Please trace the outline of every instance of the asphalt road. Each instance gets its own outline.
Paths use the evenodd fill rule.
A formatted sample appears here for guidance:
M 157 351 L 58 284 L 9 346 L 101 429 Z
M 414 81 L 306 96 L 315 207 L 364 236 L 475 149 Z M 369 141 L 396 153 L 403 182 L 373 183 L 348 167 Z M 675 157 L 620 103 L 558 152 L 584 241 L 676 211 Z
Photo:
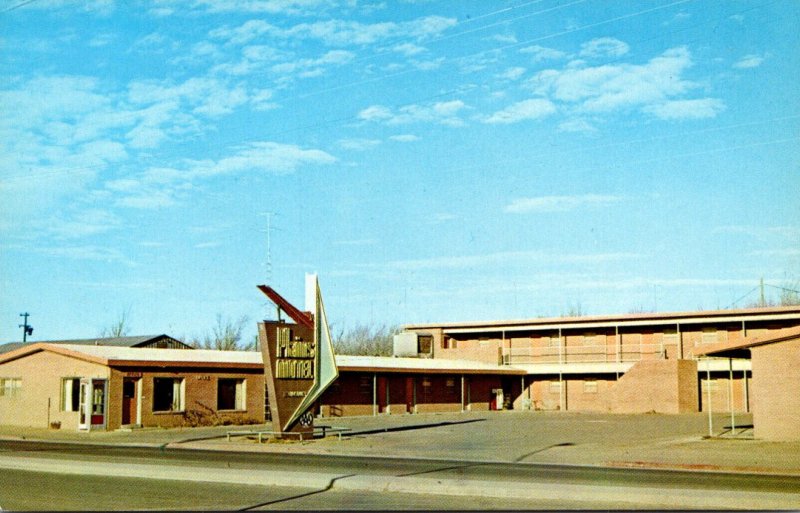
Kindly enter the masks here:
M 608 468 L 517 463 L 377 457 L 213 451 L 32 442 L 2 441 L 0 449 L 0 482 L 0 507 L 7 509 L 145 509 L 136 502 L 143 496 L 155 497 L 159 509 L 235 509 L 258 506 L 268 508 L 278 499 L 292 498 L 293 504 L 288 501 L 275 502 L 279 509 L 337 507 L 354 501 L 350 508 L 387 509 L 464 509 L 473 506 L 482 509 L 533 507 L 529 504 L 542 504 L 544 508 L 617 508 L 619 503 L 664 508 L 698 505 L 781 509 L 800 508 L 800 477 L 792 476 Z M 495 501 L 482 507 L 464 498 L 496 493 Z M 37 507 L 55 499 L 64 501 L 65 507 Z M 87 504 L 66 501 L 71 490 Z M 388 507 L 368 500 L 372 494 L 389 502 Z M 56 465 L 46 473 L 37 470 L 36 464 Z M 513 494 L 522 494 L 527 502 L 515 503 Z M 240 477 L 256 476 L 248 486 Z M 726 503 L 704 502 L 707 498 L 730 501 Z M 171 472 L 182 477 L 162 479 Z M 496 499 L 514 503 L 502 507 Z M 138 469 L 141 474 L 120 475 Z M 103 475 L 90 475 L 101 467 Z M 332 500 L 332 505 L 324 507 L 324 500 Z M 95 492 L 87 495 L 88 483 Z M 430 505 L 423 500 L 440 501 Z M 277 480 L 285 486 L 275 487 Z M 304 501 L 312 505 L 297 506 Z
M 0 508 L 16 511 L 32 511 L 55 510 L 72 511 L 89 510 L 100 511 L 123 510 L 279 510 L 303 509 L 308 510 L 449 510 L 519 510 L 540 509 L 549 510 L 586 508 L 586 502 L 563 500 L 554 501 L 541 500 L 504 499 L 481 497 L 429 495 L 404 493 L 330 490 L 299 487 L 274 487 L 217 483 L 198 483 L 164 480 L 70 475 L 12 470 L 2 470 L 0 474 Z M 598 507 L 605 509 L 631 508 L 631 504 L 620 502 L 598 503 Z

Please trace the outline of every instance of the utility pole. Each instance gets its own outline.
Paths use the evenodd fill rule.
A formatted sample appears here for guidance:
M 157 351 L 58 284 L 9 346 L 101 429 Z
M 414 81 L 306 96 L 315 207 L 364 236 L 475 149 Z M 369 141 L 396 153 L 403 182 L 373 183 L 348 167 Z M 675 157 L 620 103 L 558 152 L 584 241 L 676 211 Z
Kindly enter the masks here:
M 17 326 L 23 328 L 23 343 L 27 342 L 27 336 L 32 335 L 33 331 L 33 327 L 28 324 L 28 318 L 30 314 L 26 312 L 18 315 L 24 318 L 24 324 Z
M 765 296 L 764 291 L 764 281 L 763 277 L 761 277 L 760 282 L 760 306 L 762 307 L 766 306 Z
M 271 230 L 279 230 L 273 227 L 271 222 L 272 216 L 279 215 L 275 212 L 267 211 L 260 214 L 267 217 L 267 225 L 266 232 L 267 236 L 266 269 L 266 283 L 271 285 L 272 279 L 272 269 L 271 246 Z

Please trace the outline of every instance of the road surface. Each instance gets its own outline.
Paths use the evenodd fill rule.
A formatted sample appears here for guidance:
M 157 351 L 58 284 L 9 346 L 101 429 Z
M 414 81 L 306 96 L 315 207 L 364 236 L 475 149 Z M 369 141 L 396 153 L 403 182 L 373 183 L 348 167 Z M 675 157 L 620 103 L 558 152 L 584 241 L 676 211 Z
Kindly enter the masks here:
M 594 467 L 380 457 L 210 451 L 148 447 L 129 447 L 55 443 L 4 441 L 0 443 L 0 507 L 7 509 L 178 509 L 311 508 L 372 509 L 619 508 L 623 507 L 642 508 L 721 509 L 732 507 L 751 509 L 800 509 L 800 477 L 791 476 L 633 469 L 614 469 Z M 151 503 L 141 505 L 146 496 Z

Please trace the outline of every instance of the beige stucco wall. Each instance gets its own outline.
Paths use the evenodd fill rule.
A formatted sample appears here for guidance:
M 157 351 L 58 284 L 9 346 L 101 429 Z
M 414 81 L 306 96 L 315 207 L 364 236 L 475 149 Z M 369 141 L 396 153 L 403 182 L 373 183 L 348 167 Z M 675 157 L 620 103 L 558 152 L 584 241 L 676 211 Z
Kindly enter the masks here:
M 754 430 L 754 437 L 774 441 L 800 441 L 800 338 L 752 348 L 752 403 Z
M 42 351 L 14 360 L 0 364 L 0 378 L 22 378 L 22 387 L 17 397 L 0 397 L 0 424 L 48 428 L 49 423 L 61 422 L 61 429 L 77 430 L 78 426 L 78 412 L 61 412 L 60 398 L 62 378 L 74 377 L 109 378 L 109 369 L 105 366 L 49 352 Z

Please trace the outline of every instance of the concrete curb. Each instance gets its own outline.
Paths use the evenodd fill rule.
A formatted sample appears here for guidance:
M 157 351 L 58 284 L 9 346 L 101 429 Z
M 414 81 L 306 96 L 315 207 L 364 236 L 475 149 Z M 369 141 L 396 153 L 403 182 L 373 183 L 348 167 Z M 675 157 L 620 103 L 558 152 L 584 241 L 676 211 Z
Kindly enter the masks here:
M 536 484 L 524 482 L 469 479 L 441 479 L 428 477 L 345 475 L 331 473 L 259 470 L 255 469 L 191 467 L 173 465 L 127 464 L 51 459 L 0 455 L 0 468 L 75 475 L 107 476 L 264 486 L 297 487 L 321 490 L 325 489 L 373 492 L 389 492 L 467 497 L 474 496 L 503 499 L 510 499 L 585 502 L 589 505 L 624 503 L 636 506 L 672 507 L 690 509 L 728 509 L 733 504 L 742 509 L 800 509 L 800 494 L 773 492 L 746 492 L 731 490 L 704 490 L 694 489 L 678 491 L 646 487 L 563 484 L 556 483 Z

